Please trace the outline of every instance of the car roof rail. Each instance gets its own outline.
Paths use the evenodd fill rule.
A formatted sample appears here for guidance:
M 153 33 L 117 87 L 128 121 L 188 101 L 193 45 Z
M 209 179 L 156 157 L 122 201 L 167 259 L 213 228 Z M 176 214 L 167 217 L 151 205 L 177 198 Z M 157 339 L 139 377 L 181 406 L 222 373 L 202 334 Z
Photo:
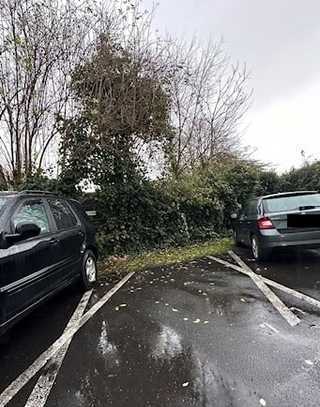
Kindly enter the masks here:
M 14 191 L 10 191 L 6 190 L 8 191 L 0 191 L 0 195 L 12 195 L 17 194 L 20 192 Z
M 38 194 L 52 196 L 57 196 L 57 193 L 47 191 L 37 190 L 24 190 L 19 192 L 20 195 L 31 194 Z

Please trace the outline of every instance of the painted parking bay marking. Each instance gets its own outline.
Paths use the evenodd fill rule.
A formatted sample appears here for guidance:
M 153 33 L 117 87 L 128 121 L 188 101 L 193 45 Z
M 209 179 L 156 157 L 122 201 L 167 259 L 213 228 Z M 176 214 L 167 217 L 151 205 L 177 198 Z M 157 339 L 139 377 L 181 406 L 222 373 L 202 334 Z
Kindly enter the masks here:
M 314 298 L 293 289 L 288 287 L 269 279 L 262 276 L 258 276 L 268 285 L 286 293 L 319 309 L 320 309 L 320 301 Z M 223 260 L 219 258 L 212 256 L 207 257 L 225 266 L 248 276 L 250 274 L 241 267 Z
M 44 367 L 48 360 L 50 360 L 68 340 L 74 336 L 80 329 L 84 325 L 95 315 L 116 292 L 136 273 L 132 271 L 119 282 L 110 290 L 94 305 L 84 314 L 76 327 L 72 327 L 67 330 L 45 351 L 35 360 L 35 362 L 14 380 L 0 395 L 0 407 L 6 406 L 10 401 L 34 376 L 37 373 Z
M 232 251 L 227 252 L 241 267 L 247 271 L 249 276 L 258 287 L 264 294 L 281 315 L 286 319 L 290 326 L 295 326 L 300 323 L 300 319 L 288 308 L 270 288 L 266 285 L 259 275 L 253 272 L 249 266 L 238 256 Z
M 288 323 L 291 326 L 295 326 L 300 323 L 300 319 L 286 306 L 266 284 L 263 278 L 258 275 L 251 270 L 234 252 L 229 252 L 229 254 L 240 266 L 235 266 L 228 262 L 212 256 L 207 257 L 211 259 L 237 271 L 249 276 L 252 280 L 263 293 L 266 297 Z
M 46 363 L 49 364 L 47 371 L 42 374 L 38 380 L 25 405 L 25 407 L 42 407 L 45 405 L 60 369 L 67 352 L 72 340 L 72 336 L 60 349 L 55 355 L 55 356 Z M 75 311 L 71 317 L 64 331 L 65 332 L 69 329 L 73 327 L 78 325 L 85 310 L 91 296 L 93 290 L 90 290 L 83 295 Z

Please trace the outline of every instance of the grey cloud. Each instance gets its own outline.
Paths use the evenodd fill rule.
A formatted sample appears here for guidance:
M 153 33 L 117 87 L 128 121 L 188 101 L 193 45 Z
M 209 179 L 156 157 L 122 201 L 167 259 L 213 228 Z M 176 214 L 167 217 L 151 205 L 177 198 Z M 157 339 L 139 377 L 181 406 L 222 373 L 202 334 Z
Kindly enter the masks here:
M 192 36 L 195 32 L 201 38 L 205 39 L 209 36 L 224 39 L 226 49 L 232 58 L 241 62 L 247 62 L 249 68 L 252 73 L 252 85 L 255 90 L 255 107 L 260 108 L 284 96 L 288 96 L 298 88 L 313 80 L 320 72 L 320 55 L 319 51 L 320 37 L 320 2 L 316 0 L 309 0 L 305 2 L 301 0 L 185 0 L 160 0 L 160 5 L 157 13 L 156 24 L 162 31 L 167 31 L 178 36 L 184 35 Z M 152 4 L 152 0 L 143 0 L 147 8 Z

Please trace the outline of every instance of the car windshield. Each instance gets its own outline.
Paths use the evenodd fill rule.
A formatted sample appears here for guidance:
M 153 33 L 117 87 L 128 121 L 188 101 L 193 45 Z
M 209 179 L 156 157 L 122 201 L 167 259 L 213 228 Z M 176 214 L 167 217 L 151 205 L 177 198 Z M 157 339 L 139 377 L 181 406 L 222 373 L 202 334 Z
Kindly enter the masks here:
M 320 207 L 320 194 L 307 194 L 305 195 L 298 195 L 282 197 L 266 199 L 263 200 L 264 208 L 267 213 L 280 212 L 287 212 L 297 210 L 301 208 L 306 209 L 310 209 Z

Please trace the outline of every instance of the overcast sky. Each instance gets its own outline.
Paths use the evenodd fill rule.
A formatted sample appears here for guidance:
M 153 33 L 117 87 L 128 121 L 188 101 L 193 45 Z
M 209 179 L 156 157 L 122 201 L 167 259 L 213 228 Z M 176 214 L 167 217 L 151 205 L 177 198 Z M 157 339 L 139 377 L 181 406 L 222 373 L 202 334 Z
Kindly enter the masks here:
M 202 40 L 223 38 L 226 50 L 235 62 L 246 62 L 251 74 L 251 85 L 254 90 L 253 105 L 246 118 L 247 129 L 243 136 L 244 143 L 252 145 L 256 148 L 255 157 L 272 163 L 275 169 L 282 171 L 301 164 L 301 150 L 315 158 L 320 158 L 320 38 L 320 0 L 181 0 L 159 0 L 155 21 L 157 28 L 178 37 L 191 37 L 195 34 Z M 153 4 L 153 0 L 143 0 L 147 9 Z

